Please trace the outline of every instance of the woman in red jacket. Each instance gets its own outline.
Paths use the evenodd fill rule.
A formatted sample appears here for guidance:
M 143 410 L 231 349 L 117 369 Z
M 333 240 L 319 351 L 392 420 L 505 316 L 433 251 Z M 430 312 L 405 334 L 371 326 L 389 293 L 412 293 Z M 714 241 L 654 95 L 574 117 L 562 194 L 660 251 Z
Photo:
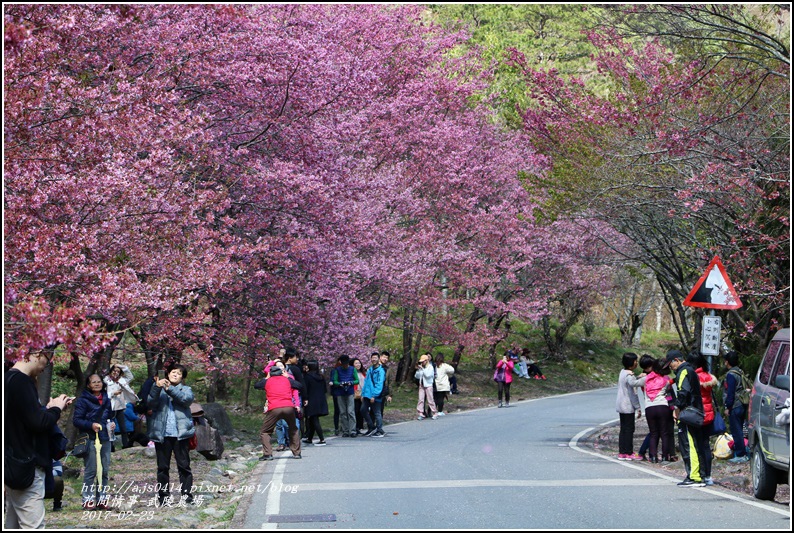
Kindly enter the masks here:
M 712 459 L 709 438 L 712 432 L 712 427 L 717 407 L 714 402 L 713 388 L 718 385 L 718 381 L 716 377 L 709 373 L 707 369 L 707 363 L 705 357 L 698 352 L 692 354 L 692 360 L 689 361 L 696 370 L 699 381 L 704 410 L 704 423 L 702 433 L 703 437 L 700 442 L 701 456 L 704 460 L 705 468 L 705 473 L 704 482 L 709 486 L 714 484 L 711 475 Z

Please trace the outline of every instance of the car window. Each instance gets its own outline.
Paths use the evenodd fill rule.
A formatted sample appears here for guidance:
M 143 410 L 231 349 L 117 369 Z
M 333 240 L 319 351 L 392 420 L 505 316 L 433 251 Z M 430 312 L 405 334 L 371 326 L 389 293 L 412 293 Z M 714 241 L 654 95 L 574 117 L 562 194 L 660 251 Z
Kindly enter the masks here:
M 775 366 L 775 370 L 773 374 L 773 381 L 776 376 L 786 374 L 789 361 L 789 356 L 790 344 L 784 344 Z
M 769 383 L 770 376 L 774 367 L 776 356 L 783 341 L 772 341 L 769 346 L 766 355 L 763 360 L 759 377 L 760 382 L 765 385 Z

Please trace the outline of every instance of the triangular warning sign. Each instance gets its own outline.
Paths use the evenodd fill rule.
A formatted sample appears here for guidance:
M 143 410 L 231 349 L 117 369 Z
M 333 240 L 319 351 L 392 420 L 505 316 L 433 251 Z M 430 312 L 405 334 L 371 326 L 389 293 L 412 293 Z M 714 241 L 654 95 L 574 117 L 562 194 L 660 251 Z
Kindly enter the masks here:
M 719 258 L 715 255 L 706 270 L 682 304 L 686 306 L 730 310 L 739 308 L 743 305 L 726 273 L 725 269 Z

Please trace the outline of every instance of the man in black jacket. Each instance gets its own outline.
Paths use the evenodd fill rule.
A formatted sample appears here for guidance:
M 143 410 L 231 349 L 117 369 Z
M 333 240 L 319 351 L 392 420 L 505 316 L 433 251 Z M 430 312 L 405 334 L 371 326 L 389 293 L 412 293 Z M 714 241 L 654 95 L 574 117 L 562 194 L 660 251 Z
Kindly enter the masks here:
M 28 356 L 24 359 L 17 362 L 5 375 L 5 417 L 6 455 L 10 451 L 17 458 L 35 457 L 35 473 L 32 484 L 25 488 L 15 489 L 5 486 L 6 521 L 5 529 L 35 529 L 44 527 L 45 469 L 52 469 L 52 460 L 49 448 L 49 436 L 65 408 L 71 403 L 72 399 L 64 394 L 56 398 L 51 398 L 45 410 L 40 404 L 35 380 L 50 362 L 50 357 L 40 352 Z
M 303 375 L 302 366 L 299 362 L 299 358 L 297 350 L 293 347 L 289 347 L 285 351 L 283 359 L 287 370 L 302 387 L 300 392 L 301 400 L 301 406 L 306 407 L 306 397 L 305 399 L 306 387 L 305 380 Z M 306 433 L 306 424 L 298 420 L 297 423 L 302 437 L 304 437 Z
M 700 390 L 700 383 L 695 370 L 685 359 L 683 353 L 677 350 L 672 350 L 667 353 L 665 364 L 675 373 L 674 384 L 676 388 L 674 404 L 675 410 L 673 415 L 678 423 L 678 429 L 679 445 L 686 469 L 687 475 L 683 481 L 678 483 L 679 486 L 707 486 L 704 480 L 705 472 L 705 458 L 699 456 L 703 434 L 703 426 L 690 425 L 679 419 L 679 413 L 689 406 L 703 412 L 703 402 Z

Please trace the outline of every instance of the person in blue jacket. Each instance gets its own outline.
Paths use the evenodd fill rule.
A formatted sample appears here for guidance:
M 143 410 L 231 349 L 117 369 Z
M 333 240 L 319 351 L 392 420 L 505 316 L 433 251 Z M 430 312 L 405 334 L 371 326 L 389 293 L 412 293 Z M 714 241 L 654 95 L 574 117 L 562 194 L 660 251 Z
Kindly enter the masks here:
M 376 353 L 371 355 L 371 365 L 367 373 L 362 391 L 362 414 L 368 426 L 368 430 L 363 436 L 380 437 L 386 436 L 383 430 L 382 413 L 380 404 L 383 400 L 383 392 L 385 380 L 385 371 L 381 365 L 379 356 Z M 374 423 L 370 415 L 370 411 L 374 413 L 375 419 Z
M 139 420 L 139 416 L 135 411 L 135 405 L 131 402 L 127 402 L 123 415 L 124 429 L 128 436 L 127 442 L 124 448 L 132 447 L 135 442 L 139 443 L 141 446 L 146 447 L 149 441 L 148 437 L 144 433 L 136 432 L 135 425 Z
M 743 427 L 747 412 L 747 407 L 740 399 L 740 394 L 742 390 L 742 380 L 743 372 L 739 365 L 739 354 L 735 351 L 731 351 L 724 355 L 724 364 L 728 371 L 723 382 L 723 402 L 730 432 L 733 438 L 734 446 L 734 457 L 729 460 L 730 463 L 743 463 L 750 461 L 745 444 Z
M 108 430 L 115 431 L 114 413 L 106 390 L 106 386 L 99 374 L 91 374 L 87 380 L 86 387 L 76 402 L 73 417 L 73 424 L 80 430 L 88 434 L 89 444 L 89 452 L 84 458 L 84 480 L 82 488 L 82 503 L 84 510 L 108 509 L 108 486 L 111 450 L 111 443 Z M 100 443 L 100 461 L 102 472 L 101 479 L 97 480 L 98 465 L 94 442 L 98 434 Z

